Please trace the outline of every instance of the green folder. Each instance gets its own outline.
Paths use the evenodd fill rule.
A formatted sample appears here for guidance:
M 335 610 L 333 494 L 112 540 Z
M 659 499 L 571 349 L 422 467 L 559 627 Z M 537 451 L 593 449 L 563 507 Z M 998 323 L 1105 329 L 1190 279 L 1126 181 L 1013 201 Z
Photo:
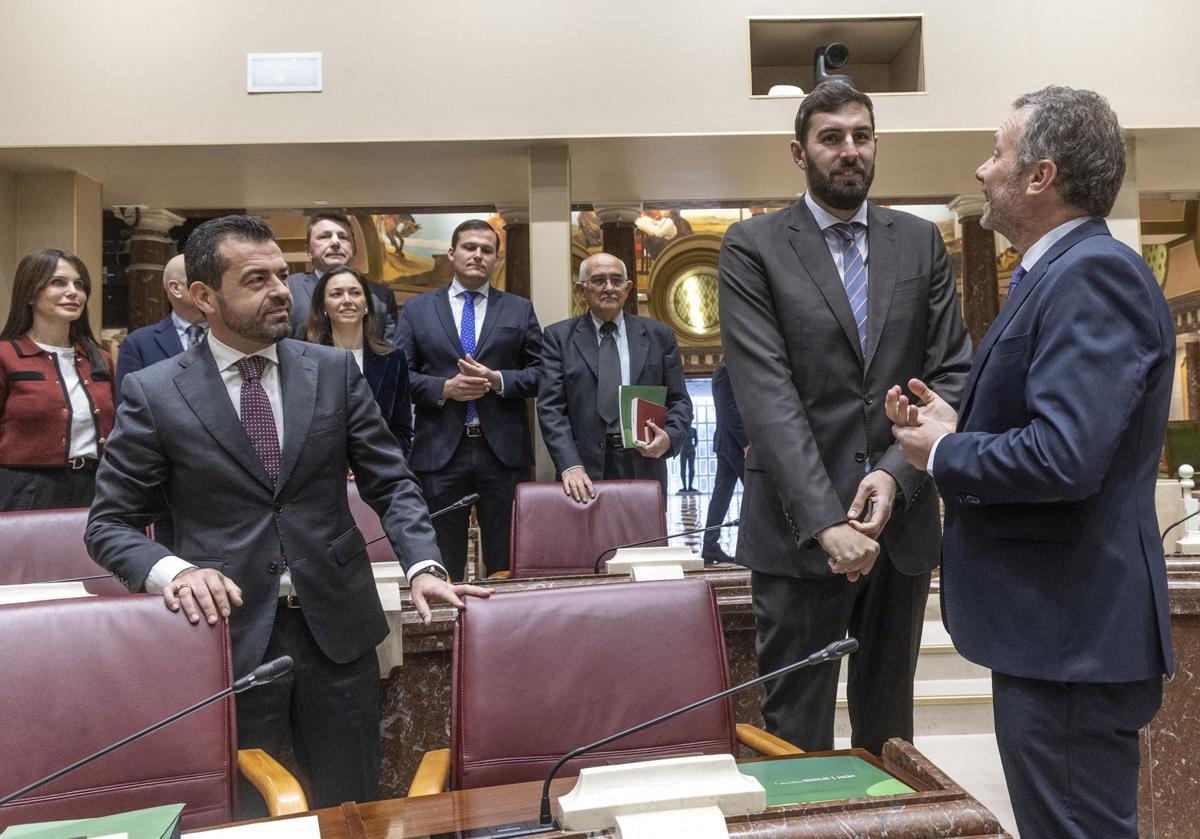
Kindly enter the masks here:
M 74 839 L 78 837 L 99 837 L 125 833 L 132 839 L 163 839 L 178 835 L 178 826 L 184 804 L 171 804 L 95 818 L 48 822 L 12 826 L 0 834 L 0 839 Z
M 631 385 L 622 385 L 619 389 L 619 400 L 620 422 L 625 448 L 635 448 L 636 436 L 632 427 L 632 411 L 631 404 L 634 399 L 639 398 L 655 404 L 665 406 L 667 397 L 667 386 Z
M 739 763 L 739 770 L 744 774 L 757 778 L 765 789 L 767 807 L 775 807 L 804 803 L 893 795 L 916 792 L 912 788 L 867 761 L 852 755 L 807 757 Z

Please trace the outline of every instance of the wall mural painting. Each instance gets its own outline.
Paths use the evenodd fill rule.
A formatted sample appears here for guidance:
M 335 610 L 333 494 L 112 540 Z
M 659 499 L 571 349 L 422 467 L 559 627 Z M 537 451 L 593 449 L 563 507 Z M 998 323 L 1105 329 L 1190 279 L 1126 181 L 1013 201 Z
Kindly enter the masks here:
M 444 287 L 449 284 L 453 274 L 448 257 L 452 232 L 458 224 L 472 218 L 484 218 L 497 232 L 500 239 L 500 256 L 492 282 L 495 287 L 504 289 L 505 234 L 503 221 L 497 213 L 398 213 L 372 214 L 363 219 L 363 232 L 370 251 L 372 276 L 392 288 L 401 300 L 423 292 Z

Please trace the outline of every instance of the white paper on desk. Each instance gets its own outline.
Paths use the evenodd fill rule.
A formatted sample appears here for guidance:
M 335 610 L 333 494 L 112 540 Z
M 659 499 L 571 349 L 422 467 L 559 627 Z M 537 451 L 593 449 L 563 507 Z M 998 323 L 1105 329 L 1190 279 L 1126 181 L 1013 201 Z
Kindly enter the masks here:
M 317 815 L 295 818 L 281 819 L 258 823 L 206 830 L 188 831 L 182 835 L 202 839 L 321 839 Z

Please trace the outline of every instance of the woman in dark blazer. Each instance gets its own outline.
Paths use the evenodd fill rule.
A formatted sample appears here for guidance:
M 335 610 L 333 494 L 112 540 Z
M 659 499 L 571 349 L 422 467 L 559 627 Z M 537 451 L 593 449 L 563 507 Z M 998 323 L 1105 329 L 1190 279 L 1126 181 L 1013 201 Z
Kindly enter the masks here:
M 90 506 L 94 492 L 96 466 L 115 421 L 113 367 L 110 355 L 99 347 L 90 326 L 86 306 L 92 288 L 87 268 L 76 255 L 57 249 L 44 249 L 24 257 L 16 270 L 9 316 L 0 336 L 0 511 L 79 507 Z
M 322 275 L 314 289 L 305 337 L 310 342 L 346 349 L 353 354 L 376 399 L 385 420 L 407 457 L 411 449 L 413 435 L 407 359 L 402 350 L 394 348 L 382 339 L 379 320 L 366 277 L 350 266 L 339 266 Z

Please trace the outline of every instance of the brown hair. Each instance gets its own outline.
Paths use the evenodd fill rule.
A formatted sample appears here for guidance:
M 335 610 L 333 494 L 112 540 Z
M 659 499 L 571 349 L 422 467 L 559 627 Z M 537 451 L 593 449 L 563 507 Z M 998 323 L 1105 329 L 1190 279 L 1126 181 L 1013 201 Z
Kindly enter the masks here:
M 344 265 L 335 267 L 321 276 L 313 291 L 308 320 L 305 331 L 305 337 L 308 342 L 332 346 L 333 342 L 331 327 L 324 304 L 324 298 L 326 287 L 330 279 L 341 274 L 349 274 L 357 280 L 363 292 L 366 303 L 366 314 L 363 320 L 363 346 L 378 355 L 387 356 L 394 350 L 381 336 L 374 300 L 367 278 L 359 271 L 349 266 Z

